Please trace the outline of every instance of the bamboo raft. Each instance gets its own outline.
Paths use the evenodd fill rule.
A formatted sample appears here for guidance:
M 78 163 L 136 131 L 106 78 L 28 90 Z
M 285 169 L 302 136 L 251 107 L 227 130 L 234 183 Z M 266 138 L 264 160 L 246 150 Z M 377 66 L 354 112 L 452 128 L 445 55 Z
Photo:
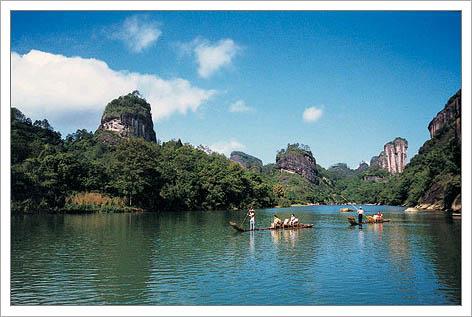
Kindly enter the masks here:
M 360 223 L 357 222 L 355 217 L 351 216 L 347 218 L 352 227 L 360 224 L 374 224 L 379 223 L 390 222 L 390 219 L 384 219 L 381 221 L 377 221 L 369 220 L 369 218 L 367 218 L 367 221 L 364 221 Z
M 300 224 L 296 226 L 280 227 L 274 227 L 276 228 L 269 227 L 259 228 L 255 228 L 254 231 L 273 230 L 285 230 L 283 229 L 290 230 L 294 230 L 308 228 L 312 228 L 313 226 L 313 224 Z M 241 228 L 237 223 L 230 221 L 229 223 L 231 227 L 240 232 L 245 232 L 250 231 L 252 230 Z

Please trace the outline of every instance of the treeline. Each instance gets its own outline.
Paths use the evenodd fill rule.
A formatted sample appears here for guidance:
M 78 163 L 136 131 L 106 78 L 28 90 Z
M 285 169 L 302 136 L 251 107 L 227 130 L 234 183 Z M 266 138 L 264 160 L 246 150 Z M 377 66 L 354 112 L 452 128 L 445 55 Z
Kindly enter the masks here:
M 12 107 L 11 114 L 11 166 L 12 211 L 21 212 L 76 210 L 98 210 L 113 211 L 133 209 L 154 210 L 171 210 L 175 209 L 198 210 L 258 207 L 268 207 L 276 204 L 272 189 L 263 175 L 244 170 L 239 165 L 228 160 L 225 156 L 215 153 L 209 154 L 188 144 L 182 144 L 181 140 L 159 143 L 147 142 L 140 138 L 123 139 L 116 147 L 97 140 L 94 134 L 85 130 L 79 130 L 63 139 L 59 133 L 54 131 L 46 120 L 33 123 L 18 110 Z
M 50 126 L 47 120 L 30 121 L 17 109 L 11 108 L 11 195 L 13 212 L 61 211 L 71 211 L 186 210 L 206 210 L 257 207 L 289 206 L 293 204 L 319 203 L 323 204 L 352 202 L 360 204 L 371 203 L 412 206 L 424 203 L 440 203 L 443 209 L 448 209 L 461 190 L 461 143 L 452 126 L 447 125 L 432 139 L 426 142 L 400 175 L 391 175 L 382 169 L 370 167 L 366 170 L 351 170 L 344 164 L 338 164 L 326 170 L 320 166 L 316 166 L 318 182 L 314 184 L 300 175 L 279 171 L 274 164 L 265 165 L 259 170 L 247 170 L 220 154 L 210 153 L 203 148 L 183 143 L 179 140 L 160 143 L 149 142 L 139 138 L 123 139 L 116 145 L 101 141 L 95 134 L 82 129 L 64 138 Z M 300 151 L 300 146 L 295 144 L 284 151 Z

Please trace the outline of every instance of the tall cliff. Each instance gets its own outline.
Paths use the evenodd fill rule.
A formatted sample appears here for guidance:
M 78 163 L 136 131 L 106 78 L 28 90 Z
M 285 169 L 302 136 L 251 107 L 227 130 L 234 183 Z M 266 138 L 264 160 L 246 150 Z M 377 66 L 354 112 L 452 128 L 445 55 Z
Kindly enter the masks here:
M 427 140 L 413 157 L 399 176 L 390 178 L 382 190 L 380 197 L 382 203 L 412 207 L 416 206 L 417 209 L 438 210 L 451 210 L 456 212 L 461 210 L 461 139 L 457 129 L 457 123 L 461 114 L 457 113 L 458 117 L 450 117 L 451 119 L 441 123 L 443 119 L 437 118 L 446 118 L 446 110 L 432 120 L 434 127 L 430 124 L 428 128 L 432 133 L 431 139 Z M 455 100 L 459 102 L 455 107 L 460 110 L 460 99 L 456 93 L 447 104 Z
M 261 160 L 255 157 L 240 151 L 233 151 L 230 155 L 230 160 L 235 162 L 241 165 L 243 168 L 255 171 L 260 172 L 262 171 L 262 167 L 263 165 Z
M 444 107 L 431 121 L 428 126 L 431 138 L 433 138 L 438 132 L 441 129 L 448 123 L 453 123 L 456 135 L 460 138 L 461 136 L 461 89 L 459 89 L 448 101 Z
M 428 126 L 428 130 L 430 131 L 431 139 L 425 142 L 411 162 L 409 169 L 427 169 L 430 178 L 421 197 L 415 201 L 417 203 L 416 207 L 422 209 L 434 209 L 451 210 L 455 212 L 461 212 L 461 100 L 461 90 L 459 89 L 448 101 L 443 109 L 433 119 Z
M 106 107 L 101 119 L 101 123 L 96 132 L 100 140 L 111 143 L 116 143 L 119 138 L 136 137 L 141 137 L 148 141 L 156 142 L 156 135 L 153 126 L 150 104 L 138 94 L 140 93 L 136 91 L 120 97 L 109 102 Z
M 276 160 L 276 166 L 279 170 L 291 173 L 295 173 L 300 175 L 312 183 L 316 184 L 319 183 L 318 176 L 318 172 L 316 166 L 316 161 L 311 151 L 308 146 L 297 144 L 288 144 L 287 148 L 281 150 L 277 153 Z
M 393 141 L 389 142 L 384 145 L 384 150 L 377 156 L 372 157 L 370 164 L 370 166 L 374 167 L 378 167 L 387 171 L 392 174 L 397 174 L 403 172 L 406 163 L 408 144 L 407 140 L 399 137 L 396 137 Z

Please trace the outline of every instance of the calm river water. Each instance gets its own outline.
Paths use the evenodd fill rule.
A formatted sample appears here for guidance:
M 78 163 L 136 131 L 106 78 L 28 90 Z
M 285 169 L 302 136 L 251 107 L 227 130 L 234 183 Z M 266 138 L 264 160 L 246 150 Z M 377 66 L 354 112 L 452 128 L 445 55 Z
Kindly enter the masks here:
M 350 227 L 346 219 L 347 214 L 337 212 L 341 206 L 311 206 L 286 209 L 271 209 L 257 210 L 256 226 L 268 226 L 274 212 L 287 218 L 292 210 L 303 223 L 314 223 L 314 229 L 236 233 L 228 224 L 229 220 L 243 221 L 244 211 L 183 212 L 169 213 L 64 215 L 12 216 L 11 264 L 11 301 L 12 305 L 63 304 L 94 305 L 104 304 L 161 305 L 398 305 L 461 305 L 461 260 L 460 221 L 447 220 L 442 213 L 405 213 L 402 208 L 381 206 L 366 206 L 367 213 L 381 209 L 390 223 L 366 225 L 362 229 Z

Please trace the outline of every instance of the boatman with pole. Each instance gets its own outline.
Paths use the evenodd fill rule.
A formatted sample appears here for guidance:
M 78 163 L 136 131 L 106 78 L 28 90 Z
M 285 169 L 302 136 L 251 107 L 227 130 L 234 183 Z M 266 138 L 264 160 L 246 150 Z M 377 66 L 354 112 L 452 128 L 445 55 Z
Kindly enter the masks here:
M 255 228 L 255 212 L 253 208 L 250 208 L 247 215 L 249 216 L 250 220 L 250 230 L 254 230 Z
M 358 223 L 361 224 L 362 224 L 362 222 L 364 211 L 362 207 L 361 207 L 357 210 L 358 216 Z

